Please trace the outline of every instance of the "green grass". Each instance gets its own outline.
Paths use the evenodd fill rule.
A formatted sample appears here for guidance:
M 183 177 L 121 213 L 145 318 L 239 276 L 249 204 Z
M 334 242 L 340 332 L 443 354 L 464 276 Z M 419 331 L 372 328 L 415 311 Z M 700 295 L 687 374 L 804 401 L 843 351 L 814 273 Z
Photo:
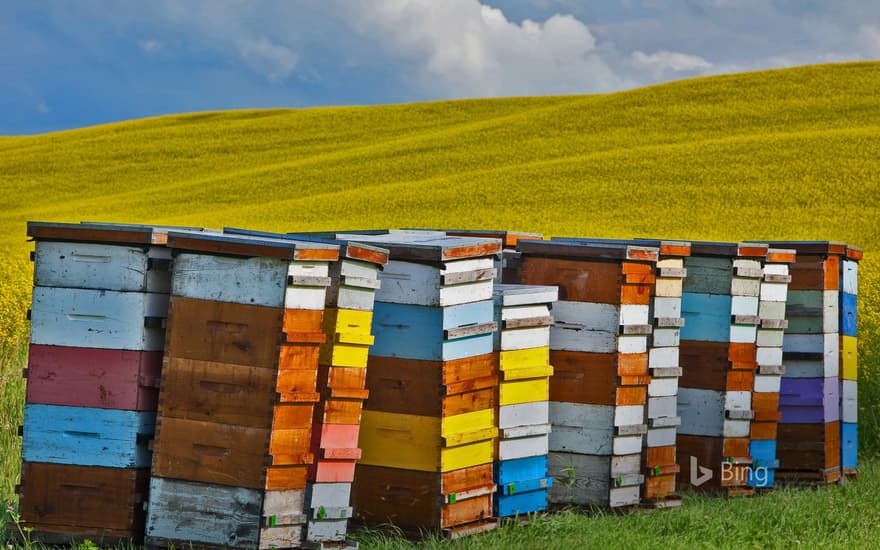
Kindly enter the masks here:
M 588 535 L 587 545 L 644 540 L 647 531 L 679 528 L 695 542 L 718 541 L 710 526 L 721 527 L 751 542 L 763 534 L 755 525 L 792 525 L 790 533 L 803 534 L 803 544 L 833 540 L 843 545 L 875 525 L 877 503 L 864 488 L 875 488 L 880 447 L 880 409 L 872 406 L 880 396 L 880 262 L 874 257 L 880 246 L 880 95 L 880 63 L 853 63 L 703 78 L 606 95 L 454 101 L 390 106 L 223 112 L 162 117 L 37 136 L 0 138 L 0 428 L 0 501 L 11 501 L 18 476 L 18 444 L 13 431 L 21 421 L 23 386 L 19 379 L 31 282 L 24 222 L 30 219 L 67 221 L 94 220 L 221 227 L 225 225 L 284 231 L 364 227 L 443 227 L 504 228 L 560 235 L 734 240 L 763 238 L 843 240 L 867 249 L 860 271 L 860 433 L 867 475 L 857 483 L 827 492 L 780 492 L 767 498 L 732 503 L 698 500 L 675 512 L 630 518 L 606 517 L 584 519 L 572 516 L 475 539 L 462 544 L 505 544 L 524 533 L 558 531 L 560 545 L 572 546 Z M 853 514 L 844 501 L 863 513 L 850 532 L 833 527 Z M 786 535 L 777 534 L 766 546 L 794 545 Z M 828 511 L 831 501 L 840 502 L 840 514 Z

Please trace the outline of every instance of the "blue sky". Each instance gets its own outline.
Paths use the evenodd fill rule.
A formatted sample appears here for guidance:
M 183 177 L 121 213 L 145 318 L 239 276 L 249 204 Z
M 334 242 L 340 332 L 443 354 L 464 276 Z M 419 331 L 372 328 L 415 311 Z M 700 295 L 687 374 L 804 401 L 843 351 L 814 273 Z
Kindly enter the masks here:
M 118 0 L 3 0 L 0 4 L 0 135 L 37 133 L 170 113 L 221 109 L 389 103 L 456 98 L 608 92 L 694 76 L 837 61 L 880 59 L 880 0 L 617 0 L 373 0 Z

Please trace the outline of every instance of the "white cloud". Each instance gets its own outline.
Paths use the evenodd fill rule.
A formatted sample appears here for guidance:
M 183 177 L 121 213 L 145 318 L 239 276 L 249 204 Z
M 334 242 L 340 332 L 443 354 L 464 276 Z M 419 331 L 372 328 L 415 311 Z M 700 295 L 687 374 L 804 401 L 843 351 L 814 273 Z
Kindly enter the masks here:
M 36 108 L 37 112 L 41 114 L 47 114 L 51 111 L 49 107 L 45 101 L 41 101 L 37 104 Z
M 153 39 L 139 41 L 139 45 L 142 50 L 147 53 L 151 53 L 158 52 L 162 48 L 162 44 L 160 41 Z
M 712 69 L 713 65 L 702 57 L 676 52 L 661 50 L 651 54 L 647 54 L 641 51 L 636 51 L 631 54 L 629 61 L 630 64 L 637 69 L 647 71 L 652 74 L 655 78 L 659 78 L 665 73 L 669 71 L 676 72 L 687 72 L 700 71 Z
M 274 82 L 284 80 L 292 74 L 298 63 L 298 56 L 294 51 L 287 47 L 274 43 L 265 37 L 255 40 L 240 40 L 238 47 L 239 55 L 244 63 L 252 70 Z
M 554 15 L 542 23 L 526 19 L 520 24 L 509 21 L 501 10 L 480 4 L 477 0 L 448 0 L 440 3 L 427 0 L 387 0 L 378 4 L 372 3 L 349 15 L 349 23 L 363 35 L 380 42 L 387 55 L 414 64 L 419 85 L 436 97 L 450 97 L 601 92 L 628 86 L 628 82 L 615 73 L 597 49 L 595 38 L 586 25 L 570 15 Z
M 866 52 L 870 57 L 880 57 L 880 25 L 861 25 L 856 34 L 856 41 Z

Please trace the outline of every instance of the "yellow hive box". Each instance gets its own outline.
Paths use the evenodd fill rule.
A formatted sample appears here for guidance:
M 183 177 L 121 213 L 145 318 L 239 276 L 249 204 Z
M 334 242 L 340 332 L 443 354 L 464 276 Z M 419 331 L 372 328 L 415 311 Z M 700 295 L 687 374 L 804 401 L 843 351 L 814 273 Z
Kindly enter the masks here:
M 852 336 L 840 336 L 840 348 L 841 378 L 848 380 L 857 380 L 858 370 L 857 338 Z
M 549 347 L 543 345 L 542 347 L 505 351 L 501 351 L 499 357 L 499 366 L 502 371 L 508 371 L 521 369 L 531 367 L 547 367 L 549 364 Z
M 446 472 L 489 463 L 495 460 L 495 450 L 497 433 L 495 409 L 486 409 L 443 418 L 415 415 L 391 413 L 367 410 L 362 413 L 359 444 L 362 449 L 361 464 L 435 472 Z
M 525 403 L 543 401 L 549 401 L 549 378 L 543 376 L 542 378 L 508 381 L 501 382 L 499 386 L 499 405 L 503 406 L 521 403 Z
M 366 367 L 369 350 L 374 341 L 374 337 L 370 334 L 373 312 L 356 310 L 340 309 L 329 309 L 325 311 L 324 324 L 324 330 L 328 337 L 328 342 L 321 347 L 320 364 L 344 367 L 362 368 Z

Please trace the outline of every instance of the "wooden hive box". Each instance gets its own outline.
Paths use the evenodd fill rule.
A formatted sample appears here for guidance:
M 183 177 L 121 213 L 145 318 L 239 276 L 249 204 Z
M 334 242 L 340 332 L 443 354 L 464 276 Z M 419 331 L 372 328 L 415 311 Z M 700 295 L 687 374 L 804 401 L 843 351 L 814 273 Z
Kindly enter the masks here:
M 147 496 L 149 473 L 147 469 L 83 466 L 64 464 L 23 462 L 22 467 L 21 484 L 18 488 L 20 515 L 27 519 L 26 526 L 34 530 L 29 534 L 32 540 L 48 544 L 67 545 L 87 539 L 99 545 L 136 543 L 143 540 L 144 526 L 143 506 Z
M 22 431 L 24 468 L 22 520 L 37 527 L 39 542 L 67 543 L 85 538 L 142 541 L 144 520 L 143 511 L 150 460 L 148 441 L 153 438 L 170 279 L 170 250 L 165 247 L 168 228 L 162 227 L 95 223 L 80 224 L 28 222 L 28 233 L 36 242 L 32 257 L 34 268 L 31 344 L 28 363 L 25 420 Z M 111 519 L 105 524 L 99 520 L 104 515 Z
M 779 478 L 786 481 L 833 482 L 842 478 L 842 452 L 830 450 L 846 448 L 841 421 L 845 399 L 841 394 L 851 395 L 850 384 L 843 384 L 849 363 L 848 349 L 854 351 L 855 339 L 845 334 L 846 316 L 844 310 L 855 311 L 846 289 L 854 290 L 852 272 L 846 277 L 855 260 L 848 258 L 846 244 L 823 241 L 779 241 L 770 244 L 797 251 L 796 261 L 792 264 L 783 351 L 784 371 L 780 396 L 780 420 L 777 451 L 780 462 Z M 861 258 L 860 252 L 853 252 L 856 257 Z M 826 449 L 830 456 L 822 456 Z
M 311 449 L 314 408 L 320 397 L 316 389 L 320 346 L 324 342 L 323 319 L 330 262 L 338 260 L 339 246 L 265 237 L 169 232 L 169 244 L 175 253 L 164 373 L 160 395 L 146 533 L 147 543 L 160 546 L 183 541 L 206 546 L 258 547 L 297 546 L 302 542 L 305 522 L 304 499 L 308 470 L 314 459 Z
M 682 374 L 678 400 L 678 413 L 681 418 L 676 456 L 680 471 L 688 473 L 677 479 L 680 489 L 736 495 L 749 495 L 755 489 L 748 484 L 753 460 L 750 454 L 751 426 L 755 416 L 754 388 L 756 375 L 759 371 L 757 339 L 758 335 L 761 286 L 768 249 L 767 244 L 699 242 L 691 242 L 691 256 L 685 259 L 687 276 L 683 283 L 682 313 L 685 323 L 681 331 L 680 354 Z
M 520 241 L 517 248 L 522 254 L 522 283 L 559 285 L 559 300 L 553 307 L 554 324 L 551 330 L 551 364 L 555 367 L 550 388 L 550 472 L 554 480 L 549 494 L 551 503 L 608 506 L 615 507 L 639 504 L 644 475 L 642 448 L 647 426 L 645 417 L 648 387 L 650 383 L 648 342 L 651 331 L 650 308 L 656 277 L 657 248 L 625 244 L 559 240 L 555 241 Z M 664 358 L 654 366 L 663 367 L 666 361 L 678 362 L 673 358 Z
M 433 232 L 404 231 L 381 235 L 335 234 L 334 238 L 375 244 L 390 251 L 388 263 L 380 275 L 381 287 L 377 292 L 373 320 L 374 343 L 369 352 L 366 380 L 369 397 L 364 406 L 359 437 L 363 455 L 356 465 L 352 502 L 357 520 L 368 523 L 394 523 L 408 532 L 439 531 L 451 538 L 495 527 L 491 502 L 495 487 L 492 476 L 497 430 L 495 407 L 497 380 L 492 344 L 494 328 L 492 299 L 493 256 L 501 251 L 499 241 L 447 236 Z M 417 498 L 421 509 L 392 512 L 388 504 L 392 493 Z M 386 490 L 378 491 L 376 483 L 391 483 Z
M 554 369 L 549 365 L 550 326 L 553 322 L 549 311 L 559 294 L 556 287 L 519 285 L 496 285 L 494 291 L 495 321 L 500 329 L 494 334 L 499 378 L 497 409 L 499 434 L 495 472 L 495 482 L 498 486 L 494 504 L 496 516 L 503 517 L 520 515 L 545 510 L 547 506 L 547 489 L 553 484 L 547 470 L 547 455 L 549 451 L 549 381 Z

